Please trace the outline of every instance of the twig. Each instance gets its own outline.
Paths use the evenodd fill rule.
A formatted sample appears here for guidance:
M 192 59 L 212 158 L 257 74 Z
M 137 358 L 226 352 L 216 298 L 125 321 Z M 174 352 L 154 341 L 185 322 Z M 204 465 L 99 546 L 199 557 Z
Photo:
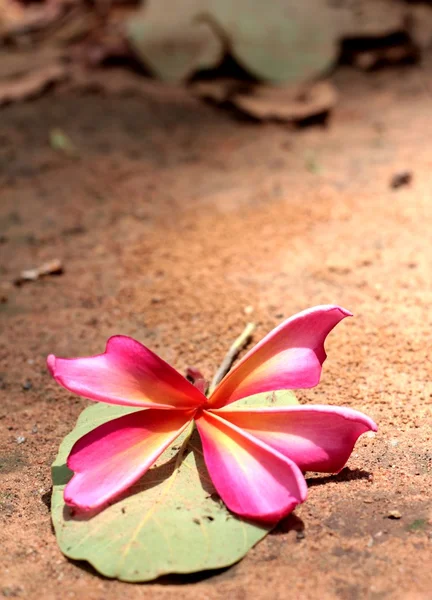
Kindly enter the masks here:
M 221 364 L 213 378 L 209 390 L 209 394 L 211 394 L 230 369 L 239 352 L 246 346 L 250 339 L 255 328 L 255 323 L 248 323 L 243 331 L 236 339 L 233 343 L 223 359 Z

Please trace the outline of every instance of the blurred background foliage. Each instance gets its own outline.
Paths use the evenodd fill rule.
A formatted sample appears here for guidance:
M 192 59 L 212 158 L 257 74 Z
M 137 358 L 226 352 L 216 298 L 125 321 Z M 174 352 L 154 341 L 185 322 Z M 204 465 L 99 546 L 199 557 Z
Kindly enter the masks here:
M 336 102 L 336 90 L 322 84 L 338 63 L 347 62 L 360 69 L 369 70 L 385 65 L 420 61 L 425 51 L 432 43 L 432 3 L 401 0 L 274 0 L 267 2 L 251 0 L 145 0 L 141 3 L 131 0 L 0 0 L 0 105 L 37 95 L 50 87 L 63 85 L 116 86 L 101 79 L 101 71 L 114 67 L 135 75 L 134 86 L 137 78 L 189 85 L 194 94 L 217 103 L 229 103 L 257 118 L 300 119 L 329 110 Z

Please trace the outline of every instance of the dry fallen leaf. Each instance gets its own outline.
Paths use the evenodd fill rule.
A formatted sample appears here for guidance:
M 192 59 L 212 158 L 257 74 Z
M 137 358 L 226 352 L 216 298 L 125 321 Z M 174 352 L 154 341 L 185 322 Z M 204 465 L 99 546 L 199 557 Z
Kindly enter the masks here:
M 0 38 L 5 32 L 14 27 L 21 22 L 24 14 L 24 10 L 23 6 L 14 0 L 0 0 Z
M 33 71 L 29 71 L 17 77 L 0 79 L 0 106 L 12 102 L 14 102 L 34 97 L 42 93 L 52 84 L 66 78 L 67 74 L 67 70 L 65 66 L 60 63 L 53 63 L 53 64 L 38 68 Z
M 0 0 L 0 38 L 15 38 L 18 36 L 26 35 L 34 31 L 40 30 L 48 27 L 57 21 L 63 14 L 64 8 L 60 2 L 55 2 L 31 3 L 25 7 L 20 3 L 9 0 Z
M 328 82 L 323 81 L 307 86 L 276 86 L 258 85 L 254 87 L 251 93 L 241 93 L 234 96 L 231 101 L 238 109 L 259 120 L 275 120 L 296 122 L 327 113 L 335 106 L 337 99 L 337 92 L 333 85 Z
M 33 281 L 45 276 L 50 275 L 58 275 L 62 274 L 64 270 L 62 263 L 59 259 L 54 259 L 44 263 L 37 268 L 22 271 L 19 277 L 14 281 L 15 285 L 19 286 L 26 282 Z

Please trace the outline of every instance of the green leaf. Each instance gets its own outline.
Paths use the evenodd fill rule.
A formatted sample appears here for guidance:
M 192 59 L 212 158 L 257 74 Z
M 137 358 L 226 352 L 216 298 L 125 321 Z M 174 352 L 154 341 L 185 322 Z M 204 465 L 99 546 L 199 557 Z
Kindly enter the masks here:
M 211 26 L 198 18 L 203 6 L 202 0 L 190 0 L 185 3 L 174 2 L 170 0 L 162 3 L 158 1 L 144 4 L 143 10 L 139 11 L 126 23 L 126 35 L 135 53 L 142 61 L 159 79 L 169 82 L 177 82 L 186 79 L 196 71 L 202 69 L 206 69 L 216 66 L 222 59 L 224 52 L 223 42 L 214 34 Z
M 188 573 L 228 566 L 239 560 L 272 529 L 243 520 L 230 513 L 218 496 L 211 482 L 204 463 L 198 433 L 194 433 L 181 458 L 181 437 L 159 459 L 141 480 L 133 486 L 126 496 L 92 517 L 77 514 L 63 503 L 63 490 L 72 475 L 65 463 L 72 446 L 81 436 L 105 422 L 136 410 L 100 403 L 84 409 L 74 429 L 64 440 L 52 468 L 53 484 L 52 517 L 58 543 L 63 553 L 72 559 L 86 560 L 105 576 L 131 582 L 147 581 L 169 573 Z
M 268 407 L 280 407 L 294 405 L 298 405 L 299 403 L 293 391 L 291 390 L 281 390 L 277 391 L 265 392 L 244 398 L 226 406 L 231 410 L 234 410 L 238 408 L 243 409 L 247 407 L 255 408 Z
M 167 81 L 182 81 L 197 71 L 217 67 L 226 51 L 246 70 L 257 79 L 277 84 L 296 84 L 313 80 L 327 73 L 336 62 L 339 51 L 340 40 L 345 37 L 380 36 L 404 29 L 406 10 L 403 2 L 377 1 L 350 2 L 323 0 L 272 0 L 268 3 L 261 0 L 174 0 L 142 0 L 142 9 L 134 12 L 126 27 L 126 37 L 139 58 L 158 77 Z M 361 16 L 356 4 L 361 4 Z
M 273 0 L 267 3 L 260 0 L 193 0 L 182 2 L 175 0 L 144 0 L 142 9 L 133 15 L 127 25 L 126 33 L 128 40 L 139 58 L 159 78 L 168 81 L 182 81 L 198 70 L 216 67 L 225 52 L 229 51 L 242 66 L 256 78 L 275 83 L 305 81 L 316 77 L 327 71 L 338 57 L 338 32 L 333 11 L 326 0 Z
M 324 73 L 336 60 L 338 52 L 338 37 L 333 12 L 325 0 L 273 0 L 267 3 L 260 0 L 238 0 L 234 3 L 230 0 L 218 0 L 210 3 L 212 10 L 208 13 L 225 33 L 230 42 L 230 50 L 240 65 L 258 79 L 275 83 L 287 83 L 294 84 L 312 79 Z

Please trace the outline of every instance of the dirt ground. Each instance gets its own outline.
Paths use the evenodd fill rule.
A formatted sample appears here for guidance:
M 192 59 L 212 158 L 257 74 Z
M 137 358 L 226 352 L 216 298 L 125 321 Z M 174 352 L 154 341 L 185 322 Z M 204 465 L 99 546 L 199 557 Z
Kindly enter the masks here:
M 283 125 L 251 123 L 187 97 L 184 92 L 121 96 L 64 92 L 4 108 L 0 114 L 1 255 L 0 482 L 0 597 L 41 598 L 218 600 L 223 599 L 432 599 L 432 366 L 431 362 L 432 288 L 431 217 L 432 171 L 432 116 L 431 73 L 414 67 L 363 74 L 341 69 L 334 78 L 340 92 L 340 102 L 328 125 L 294 130 Z M 60 443 L 88 401 L 74 397 L 55 384 L 45 369 L 45 357 L 52 352 L 62 357 L 102 352 L 107 337 L 117 333 L 131 335 L 153 349 L 183 373 L 188 365 L 198 366 L 210 378 L 229 345 L 250 318 L 258 324 L 255 342 L 286 316 L 320 303 L 338 303 L 356 314 L 338 326 L 327 341 L 328 358 L 319 387 L 299 394 L 300 400 L 348 406 L 366 412 L 380 425 L 376 437 L 361 437 L 347 466 L 338 476 L 309 476 L 309 500 L 235 566 L 224 571 L 195 576 L 167 577 L 152 584 L 136 585 L 102 579 L 84 564 L 71 563 L 59 552 L 49 520 L 50 467 Z M 65 274 L 18 286 L 8 285 L 23 270 L 53 258 L 63 260 Z M 74 159 L 52 149 L 48 142 L 49 130 L 60 127 L 73 141 L 80 154 Z M 413 181 L 395 190 L 389 185 L 393 175 L 409 170 Z M 390 511 L 400 511 L 401 519 L 389 519 Z

